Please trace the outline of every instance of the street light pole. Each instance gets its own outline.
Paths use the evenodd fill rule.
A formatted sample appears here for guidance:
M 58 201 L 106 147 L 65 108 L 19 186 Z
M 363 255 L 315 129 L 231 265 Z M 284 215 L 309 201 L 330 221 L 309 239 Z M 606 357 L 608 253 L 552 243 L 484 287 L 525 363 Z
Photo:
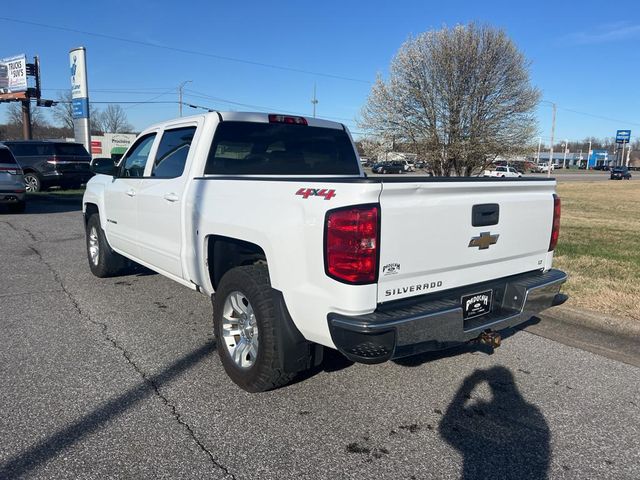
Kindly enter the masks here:
M 555 129 L 556 117 L 556 104 L 551 101 L 552 107 L 552 118 L 551 137 L 550 146 L 549 163 L 547 171 L 547 177 L 550 177 L 551 167 L 553 163 L 553 149 Z
M 182 117 L 183 97 L 183 90 L 185 85 L 192 82 L 192 80 L 187 80 L 189 81 L 184 81 L 178 86 L 179 100 L 179 117 Z
M 313 116 L 315 119 L 316 115 L 316 106 L 318 103 L 318 101 L 316 95 L 316 85 L 314 82 L 313 98 L 311 101 L 311 102 L 313 105 Z

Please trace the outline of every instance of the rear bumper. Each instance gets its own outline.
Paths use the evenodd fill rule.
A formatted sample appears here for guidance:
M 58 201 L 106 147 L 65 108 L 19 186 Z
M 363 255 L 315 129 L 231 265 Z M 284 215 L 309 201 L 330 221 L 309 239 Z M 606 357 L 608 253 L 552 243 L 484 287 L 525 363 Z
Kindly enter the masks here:
M 24 196 L 26 195 L 24 190 L 20 191 L 14 190 L 0 190 L 0 204 L 11 204 L 15 203 L 24 202 L 26 197 Z
M 560 270 L 550 270 L 523 274 L 420 297 L 419 299 L 403 300 L 382 305 L 373 313 L 359 316 L 350 316 L 334 313 L 327 315 L 332 339 L 339 351 L 352 360 L 364 363 L 379 363 L 390 359 L 454 347 L 474 339 L 487 330 L 499 330 L 523 323 L 546 308 L 564 303 L 567 297 L 558 293 L 568 276 Z M 492 311 L 482 316 L 464 320 L 460 300 L 461 296 L 489 289 L 494 291 L 494 301 Z

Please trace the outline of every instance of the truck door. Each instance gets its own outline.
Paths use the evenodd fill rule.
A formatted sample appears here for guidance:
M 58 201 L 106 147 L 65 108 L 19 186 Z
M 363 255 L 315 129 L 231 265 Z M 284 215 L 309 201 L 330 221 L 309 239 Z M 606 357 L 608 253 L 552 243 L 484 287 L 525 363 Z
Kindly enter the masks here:
M 192 122 L 188 124 L 177 125 L 167 128 L 163 133 L 153 158 L 147 166 L 138 197 L 138 229 L 140 237 L 140 259 L 170 274 L 182 278 L 181 251 L 182 246 L 184 193 L 188 175 L 187 161 L 191 150 L 191 145 L 198 125 Z
M 139 253 L 137 215 L 138 206 L 137 197 L 146 163 L 153 149 L 156 133 L 151 133 L 139 138 L 129 150 L 121 162 L 118 176 L 105 188 L 105 208 L 106 232 L 109 243 L 112 247 L 134 257 L 138 257 Z

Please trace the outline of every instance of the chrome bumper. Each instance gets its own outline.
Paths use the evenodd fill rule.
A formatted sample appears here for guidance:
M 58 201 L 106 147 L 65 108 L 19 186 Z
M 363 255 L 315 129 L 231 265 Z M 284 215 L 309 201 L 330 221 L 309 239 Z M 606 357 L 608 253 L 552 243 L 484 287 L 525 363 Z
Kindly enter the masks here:
M 550 270 L 546 272 L 537 271 L 423 296 L 418 299 L 402 300 L 380 305 L 374 313 L 357 316 L 350 316 L 334 313 L 327 315 L 332 339 L 339 351 L 352 360 L 364 363 L 375 363 L 425 352 L 453 347 L 477 338 L 485 330 L 498 330 L 515 326 L 528 320 L 546 308 L 564 303 L 567 297 L 558 293 L 568 276 L 560 270 Z M 491 289 L 495 292 L 492 311 L 484 315 L 464 320 L 460 298 L 464 295 Z

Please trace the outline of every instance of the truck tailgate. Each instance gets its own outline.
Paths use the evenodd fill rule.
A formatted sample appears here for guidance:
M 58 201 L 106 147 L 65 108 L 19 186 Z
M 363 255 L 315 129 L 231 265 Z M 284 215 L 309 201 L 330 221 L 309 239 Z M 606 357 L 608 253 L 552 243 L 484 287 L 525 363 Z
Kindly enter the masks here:
M 420 181 L 384 182 L 380 198 L 381 210 L 380 263 L 378 290 L 378 303 L 445 290 L 539 269 L 545 268 L 552 226 L 555 181 L 501 180 L 493 181 Z M 497 220 L 494 215 L 497 206 Z

